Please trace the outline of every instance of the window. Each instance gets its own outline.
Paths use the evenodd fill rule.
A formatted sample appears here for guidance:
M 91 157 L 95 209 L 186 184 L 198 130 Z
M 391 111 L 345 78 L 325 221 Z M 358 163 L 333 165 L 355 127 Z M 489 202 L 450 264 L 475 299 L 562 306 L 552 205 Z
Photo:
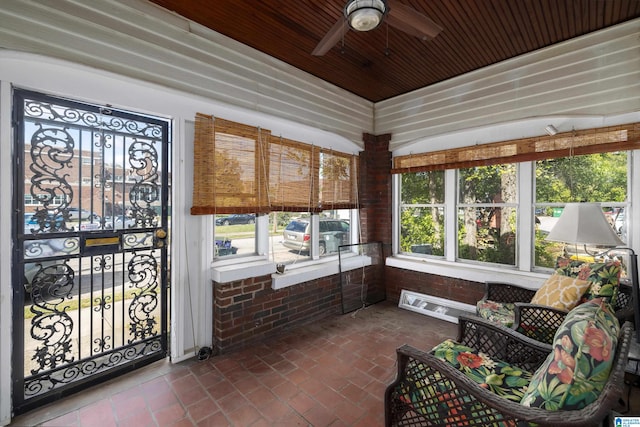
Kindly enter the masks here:
M 406 174 L 401 175 L 400 220 L 400 252 L 443 256 L 445 239 L 444 171 L 431 171 Z
M 37 198 L 30 194 L 25 194 L 24 198 L 25 200 L 25 205 L 30 205 L 41 206 L 43 203 Z M 55 196 L 51 199 L 50 204 L 56 205 L 60 205 L 64 203 L 66 199 L 66 196 Z
M 315 260 L 337 254 L 338 246 L 352 242 L 350 211 L 357 205 L 357 156 L 339 152 L 284 138 L 272 136 L 268 130 L 197 113 L 194 132 L 194 186 L 192 214 L 215 214 L 214 239 L 214 253 L 217 258 L 235 255 L 257 255 L 268 258 L 277 263 L 292 264 L 300 261 Z
M 228 215 L 215 215 L 214 237 L 214 257 L 220 257 L 234 255 L 252 255 L 256 253 L 256 243 L 255 239 L 256 229 L 256 214 L 232 214 Z
M 481 263 L 495 267 L 503 267 L 504 275 L 527 283 L 531 276 L 521 275 L 517 271 L 531 272 L 539 269 L 548 271 L 555 266 L 556 257 L 568 248 L 544 240 L 546 235 L 568 202 L 582 201 L 599 203 L 613 228 L 626 243 L 633 246 L 629 217 L 634 199 L 640 198 L 640 189 L 631 175 L 634 166 L 638 170 L 640 141 L 640 123 L 622 124 L 491 143 L 465 146 L 444 150 L 394 156 L 392 171 L 398 191 L 394 235 L 399 254 L 426 258 L 410 248 L 425 241 L 425 246 L 413 248 L 435 253 L 437 244 L 444 244 L 443 259 L 448 262 Z M 435 262 L 430 264 L 414 264 L 416 269 L 448 273 L 457 266 Z M 472 280 L 482 277 L 489 281 L 492 274 L 482 268 L 456 273 Z M 414 268 L 403 256 L 388 260 L 389 265 L 405 268 Z M 444 181 L 442 188 L 445 197 L 434 197 L 434 182 Z M 440 230 L 430 230 L 423 216 L 431 216 L 433 225 Z M 438 171 L 444 171 L 444 180 L 428 175 Z M 444 211 L 441 220 L 434 210 Z M 435 238 L 443 230 L 444 237 Z
M 612 152 L 536 161 L 535 166 L 535 266 L 553 268 L 557 257 L 561 255 L 580 256 L 584 255 L 582 248 L 544 240 L 562 212 L 564 203 L 576 201 L 600 203 L 607 218 L 614 229 L 621 236 L 622 240 L 626 240 L 624 213 L 627 198 L 627 152 Z
M 458 210 L 457 214 L 458 226 L 458 259 L 469 260 L 511 265 L 516 265 L 516 245 L 517 197 L 517 182 L 516 167 L 513 163 L 504 165 L 484 166 L 462 169 L 458 170 Z
M 298 215 L 292 215 L 285 213 L 277 213 L 281 224 L 285 222 L 281 220 L 287 218 L 281 234 L 272 235 L 272 255 L 276 263 L 291 264 L 301 261 L 337 255 L 340 246 L 351 244 L 351 210 L 333 210 L 322 212 L 318 215 L 306 213 Z

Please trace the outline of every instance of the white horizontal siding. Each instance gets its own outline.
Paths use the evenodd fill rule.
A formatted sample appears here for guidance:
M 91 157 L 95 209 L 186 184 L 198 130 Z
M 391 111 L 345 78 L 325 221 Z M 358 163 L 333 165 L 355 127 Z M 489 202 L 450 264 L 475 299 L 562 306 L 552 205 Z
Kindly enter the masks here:
M 411 144 L 414 152 L 435 150 L 427 142 L 435 136 L 459 132 L 474 128 L 551 116 L 608 116 L 640 110 L 640 20 L 635 20 L 487 67 L 413 92 L 380 102 L 375 104 L 375 134 L 392 134 L 391 147 L 394 152 Z M 467 140 L 466 145 L 481 142 L 474 140 Z M 522 134 L 517 137 L 535 136 Z
M 106 0 L 87 2 L 80 0 L 41 0 L 34 2 L 19 0 L 3 0 L 0 10 L 0 48 L 12 49 L 52 56 L 176 89 L 232 105 L 264 113 L 338 134 L 362 146 L 362 132 L 373 132 L 373 103 L 325 82 L 309 74 L 142 0 Z

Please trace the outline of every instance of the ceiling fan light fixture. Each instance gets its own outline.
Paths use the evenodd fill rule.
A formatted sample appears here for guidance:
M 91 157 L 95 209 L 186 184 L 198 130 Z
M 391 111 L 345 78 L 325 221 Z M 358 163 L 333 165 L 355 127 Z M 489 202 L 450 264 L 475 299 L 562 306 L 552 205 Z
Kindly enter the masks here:
M 387 11 L 387 6 L 384 0 L 351 0 L 345 7 L 344 14 L 351 28 L 357 31 L 369 31 L 375 29 L 381 22 L 384 15 Z

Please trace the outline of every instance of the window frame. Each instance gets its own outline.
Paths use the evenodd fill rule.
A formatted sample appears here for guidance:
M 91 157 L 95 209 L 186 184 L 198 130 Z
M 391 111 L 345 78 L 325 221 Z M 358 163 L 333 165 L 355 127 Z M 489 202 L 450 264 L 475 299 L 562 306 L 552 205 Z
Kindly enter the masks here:
M 518 268 L 519 262 L 518 256 L 519 250 L 519 243 L 518 243 L 520 231 L 518 222 L 520 215 L 520 163 L 504 163 L 505 164 L 513 164 L 516 183 L 516 195 L 515 202 L 493 202 L 465 203 L 461 201 L 460 169 L 455 169 L 456 182 L 455 189 L 455 218 L 448 219 L 454 223 L 456 228 L 456 233 L 453 239 L 450 238 L 451 244 L 455 244 L 455 262 L 475 264 L 481 264 L 511 268 Z M 515 210 L 516 218 L 515 242 L 514 264 L 502 264 L 463 258 L 460 257 L 460 235 L 461 231 L 458 225 L 458 220 L 459 210 L 466 208 L 482 209 L 489 208 L 511 208 Z M 474 167 L 485 167 L 483 166 L 471 166 Z M 447 240 L 447 236 L 445 236 L 445 243 Z
M 516 163 L 518 170 L 518 204 L 516 262 L 517 267 L 495 264 L 462 262 L 456 258 L 457 241 L 452 244 L 450 236 L 457 236 L 456 221 L 451 221 L 457 214 L 457 169 L 445 169 L 445 222 L 445 256 L 443 260 L 432 257 L 417 256 L 400 252 L 400 213 L 401 205 L 400 194 L 401 178 L 399 174 L 392 175 L 393 207 L 392 229 L 393 237 L 393 255 L 387 259 L 387 266 L 479 282 L 501 280 L 536 289 L 553 269 L 534 266 L 534 242 L 535 160 Z M 625 208 L 627 231 L 627 246 L 632 247 L 640 240 L 640 227 L 633 226 L 640 218 L 640 209 L 633 209 L 640 201 L 640 182 L 634 185 L 637 175 L 634 171 L 640 171 L 640 150 L 620 150 L 628 152 L 627 171 L 627 202 Z

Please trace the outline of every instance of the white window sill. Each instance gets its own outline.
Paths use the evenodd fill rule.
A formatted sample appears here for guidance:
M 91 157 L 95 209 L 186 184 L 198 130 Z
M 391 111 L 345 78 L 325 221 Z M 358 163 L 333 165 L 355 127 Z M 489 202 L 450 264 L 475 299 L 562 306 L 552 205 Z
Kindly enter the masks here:
M 272 274 L 272 288 L 276 290 L 328 276 L 337 274 L 341 271 L 337 256 L 313 262 L 309 262 L 299 265 L 286 265 L 284 274 L 276 273 L 276 264 L 264 257 L 252 256 L 253 257 L 233 258 L 215 261 L 211 264 L 212 270 L 212 281 L 219 283 L 224 283 Z M 354 255 L 342 256 L 342 270 L 347 271 L 371 265 L 371 257 Z
M 292 265 L 286 265 L 284 273 L 277 273 L 272 275 L 272 288 L 275 290 L 282 289 L 297 284 L 340 273 L 340 266 L 337 256 L 330 259 L 309 263 L 300 266 Z M 371 257 L 359 255 L 342 256 L 342 271 L 347 271 L 371 265 Z
M 252 277 L 258 277 L 274 273 L 276 269 L 275 263 L 272 262 L 265 257 L 259 256 L 252 256 L 250 257 L 238 257 L 227 259 L 217 260 L 211 263 L 212 271 L 212 281 L 219 283 L 226 283 L 234 281 L 246 279 Z
M 503 281 L 533 289 L 538 289 L 541 285 L 549 276 L 549 274 L 520 271 L 513 269 L 502 269 L 489 266 L 458 263 L 438 259 L 397 255 L 386 258 L 386 266 L 400 268 L 415 271 L 483 283 L 487 281 Z

